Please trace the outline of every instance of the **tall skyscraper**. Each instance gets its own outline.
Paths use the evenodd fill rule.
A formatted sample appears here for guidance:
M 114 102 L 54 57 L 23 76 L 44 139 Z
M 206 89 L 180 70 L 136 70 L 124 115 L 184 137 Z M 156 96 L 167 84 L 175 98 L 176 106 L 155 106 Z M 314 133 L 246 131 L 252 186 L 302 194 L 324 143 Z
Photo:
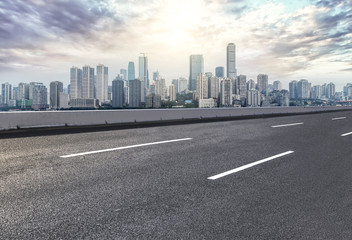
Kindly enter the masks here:
M 273 84 L 273 90 L 277 90 L 281 91 L 282 89 L 282 85 L 280 81 L 274 81 Z
M 116 79 L 112 81 L 112 106 L 115 108 L 122 108 L 124 104 L 124 81 L 117 78 L 114 78 Z
M 126 81 L 128 77 L 127 74 L 127 70 L 125 69 L 120 69 L 120 74 L 123 75 L 123 80 Z
M 219 96 L 219 77 L 213 77 L 215 76 L 208 78 L 208 98 L 210 98 L 217 99 Z
M 169 87 L 169 91 L 170 101 L 176 101 L 176 86 L 173 84 L 172 83 Z
M 255 80 L 250 79 L 247 83 L 247 90 L 249 90 L 256 89 L 256 85 L 254 81 Z
M 108 101 L 108 68 L 101 64 L 100 63 L 97 67 L 97 81 L 96 86 L 97 92 L 96 96 L 99 101 L 100 104 Z
M 58 81 L 55 81 L 50 83 L 50 108 L 53 109 L 59 109 L 60 107 L 60 93 L 63 93 L 63 83 Z
M 232 83 L 231 79 L 227 78 L 221 81 L 220 92 L 220 100 L 221 106 L 225 107 L 232 106 Z
M 309 84 L 307 80 L 303 79 L 302 78 L 299 82 L 298 80 L 297 87 L 297 98 L 302 99 L 308 99 L 309 97 L 309 93 L 308 95 L 309 89 L 308 90 L 309 85 L 308 87 Z
M 197 84 L 196 93 L 196 97 L 198 100 L 203 99 L 208 99 L 208 78 L 205 74 L 199 73 L 197 77 Z
M 326 97 L 330 99 L 334 98 L 335 94 L 335 84 L 331 82 L 328 84 L 327 83 L 326 96 Z
M 94 98 L 94 69 L 87 65 L 85 65 L 84 67 L 83 65 L 82 78 L 82 82 L 81 89 L 82 93 L 81 94 L 81 98 L 86 98 L 86 99 L 90 98 Z
M 314 86 L 312 87 L 311 96 L 312 99 L 320 99 L 322 95 L 322 87 L 319 85 Z
M 70 70 L 70 98 L 73 99 L 81 98 L 82 90 L 81 88 L 82 84 L 82 70 L 78 68 L 73 66 Z M 32 94 L 34 87 L 36 84 L 34 83 L 32 84 L 30 84 L 30 95 Z M 31 99 L 34 97 L 30 98 Z
M 128 65 L 128 79 L 127 79 L 128 81 L 136 79 L 135 78 L 135 67 L 134 62 L 129 62 Z M 129 83 L 128 84 L 129 86 Z
M 36 110 L 45 109 L 47 108 L 47 88 L 42 84 L 36 84 L 33 88 L 33 97 L 32 108 Z
M 129 83 L 129 107 L 132 108 L 137 108 L 141 107 L 141 81 L 137 79 L 133 80 L 130 80 Z
M 29 84 L 25 83 L 19 83 L 18 88 L 18 97 L 19 99 L 17 100 L 28 99 L 29 99 Z
M 179 92 L 185 92 L 188 88 L 188 86 L 187 79 L 183 78 L 179 78 Z
M 257 77 L 257 87 L 259 92 L 265 96 L 267 96 L 268 92 L 268 75 L 264 74 L 259 74 Z
M 172 82 L 173 86 L 174 84 L 176 88 L 176 93 L 179 93 L 179 80 L 177 79 L 173 79 Z
M 247 88 L 246 75 L 239 75 L 237 78 L 237 87 L 238 91 L 237 94 L 240 95 L 241 98 L 246 98 L 247 94 Z
M 153 72 L 153 79 L 154 81 L 158 80 L 160 76 L 158 70 L 155 72 Z
M 236 60 L 236 47 L 234 43 L 229 43 L 227 46 L 227 77 L 229 78 L 233 78 L 237 77 Z
M 204 73 L 204 62 L 203 55 L 191 55 L 190 58 L 190 66 L 189 85 L 189 90 L 191 91 L 195 91 L 197 87 L 197 77 L 199 73 Z
M 5 105 L 9 105 L 9 103 L 12 98 L 12 85 L 8 83 L 4 83 L 3 85 L 2 83 L 2 95 L 1 93 L 2 100 L 2 104 Z
M 290 99 L 294 99 L 298 98 L 297 91 L 297 82 L 298 81 L 294 80 L 290 82 L 289 85 L 289 95 Z
M 215 76 L 219 78 L 223 78 L 225 77 L 224 68 L 225 67 L 218 66 L 220 67 L 216 67 L 215 70 Z
M 143 82 L 144 80 L 144 88 L 149 88 L 149 84 L 148 69 L 148 59 L 143 52 L 141 57 L 140 55 L 139 58 L 139 77 Z
M 253 88 L 247 91 L 246 103 L 246 106 L 260 106 L 261 104 L 261 95 L 258 90 L 257 90 Z

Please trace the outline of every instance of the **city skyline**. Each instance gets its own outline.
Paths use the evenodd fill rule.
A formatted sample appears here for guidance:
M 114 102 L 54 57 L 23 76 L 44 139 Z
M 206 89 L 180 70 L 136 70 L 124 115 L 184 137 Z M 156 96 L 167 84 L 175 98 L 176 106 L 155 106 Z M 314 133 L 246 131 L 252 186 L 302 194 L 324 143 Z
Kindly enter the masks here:
M 42 82 L 48 85 L 52 81 L 63 81 L 67 86 L 69 79 L 67 68 L 78 63 L 95 66 L 101 62 L 110 67 L 109 84 L 122 69 L 127 69 L 129 60 L 138 63 L 139 52 L 147 52 L 148 59 L 149 79 L 152 72 L 158 69 L 168 83 L 173 79 L 180 77 L 188 78 L 188 57 L 193 54 L 202 54 L 204 58 L 204 72 L 214 72 L 217 66 L 226 66 L 226 55 L 225 48 L 227 44 L 233 42 L 237 49 L 237 74 L 247 75 L 247 79 L 254 79 L 260 73 L 268 74 L 271 81 L 280 80 L 286 90 L 291 80 L 307 79 L 317 84 L 333 81 L 339 90 L 350 81 L 351 66 L 351 30 L 348 23 L 348 15 L 351 11 L 351 1 L 297 1 L 293 4 L 286 1 L 242 1 L 238 2 L 226 1 L 152 1 L 144 7 L 139 1 L 131 3 L 135 8 L 127 7 L 127 3 L 115 1 L 102 1 L 98 3 L 90 1 L 73 1 L 68 4 L 63 1 L 54 1 L 44 5 L 42 1 L 32 0 L 25 7 L 18 3 L 3 1 L 0 5 L 5 17 L 5 24 L 1 27 L 0 44 L 0 81 L 16 85 L 20 82 Z M 59 21 L 54 13 L 61 12 L 59 17 L 66 17 L 67 21 Z M 207 14 L 211 8 L 213 15 Z

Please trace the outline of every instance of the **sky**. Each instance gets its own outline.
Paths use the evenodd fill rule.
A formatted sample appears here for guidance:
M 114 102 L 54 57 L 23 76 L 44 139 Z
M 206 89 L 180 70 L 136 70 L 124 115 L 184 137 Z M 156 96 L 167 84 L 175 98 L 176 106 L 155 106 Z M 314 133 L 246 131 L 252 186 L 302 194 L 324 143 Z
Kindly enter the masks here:
M 259 73 L 269 74 L 269 84 L 276 80 L 282 81 L 284 88 L 288 89 L 288 82 L 292 80 L 307 79 L 315 85 L 334 82 L 339 92 L 346 83 L 352 83 L 352 0 L 263 0 L 94 0 L 0 0 L 0 83 L 8 82 L 16 85 L 20 82 L 41 82 L 48 84 L 52 81 L 62 81 L 65 85 L 69 84 L 69 71 L 72 66 L 82 67 L 87 64 L 93 67 L 101 63 L 109 67 L 109 84 L 122 69 L 127 69 L 128 61 L 134 61 L 137 69 L 140 52 L 148 55 L 150 79 L 156 69 L 169 84 L 172 79 L 189 76 L 189 55 L 194 54 L 204 54 L 204 72 L 215 72 L 215 66 L 226 66 L 226 47 L 228 43 L 235 43 L 237 50 L 237 70 L 239 74 L 247 75 L 247 80 L 251 78 L 255 80 Z

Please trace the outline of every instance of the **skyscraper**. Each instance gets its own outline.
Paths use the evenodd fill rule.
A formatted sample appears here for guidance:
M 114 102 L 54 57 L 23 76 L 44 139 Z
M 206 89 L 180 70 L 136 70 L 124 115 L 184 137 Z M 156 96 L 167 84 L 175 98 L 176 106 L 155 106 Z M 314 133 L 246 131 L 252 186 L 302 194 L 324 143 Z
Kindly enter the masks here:
M 327 83 L 326 96 L 326 97 L 330 99 L 333 98 L 334 98 L 335 94 L 335 84 L 331 82 L 328 84 Z
M 36 84 L 33 88 L 33 97 L 32 108 L 35 110 L 46 109 L 47 107 L 47 88 L 42 84 Z
M 213 77 L 215 76 L 208 78 L 208 97 L 210 98 L 217 99 L 219 94 L 219 77 Z
M 172 82 L 173 86 L 174 84 L 176 88 L 176 93 L 179 93 L 179 80 L 177 79 L 173 79 Z
M 29 84 L 25 83 L 19 83 L 18 90 L 18 97 L 19 99 L 17 100 L 28 99 L 29 99 Z
M 139 108 L 141 105 L 141 81 L 137 79 L 133 80 L 130 80 L 129 83 L 129 107 L 134 108 Z
M 143 52 L 141 57 L 140 55 L 139 58 L 139 77 L 143 82 L 144 80 L 144 88 L 149 88 L 149 84 L 148 69 L 148 59 Z
M 298 81 L 294 80 L 290 82 L 289 85 L 289 95 L 290 99 L 294 99 L 298 98 L 297 91 L 297 82 Z
M 10 101 L 12 98 L 12 85 L 8 83 L 4 83 L 3 85 L 2 83 L 2 95 L 1 93 L 2 100 L 2 104 L 4 105 L 8 105 Z
M 135 67 L 134 62 L 129 62 L 128 65 L 128 79 L 127 79 L 128 81 L 136 79 L 135 78 Z M 129 83 L 128 84 L 129 86 Z
M 185 92 L 188 88 L 188 86 L 187 79 L 183 78 L 179 78 L 179 92 Z
M 233 78 L 237 77 L 236 60 L 236 48 L 235 44 L 231 43 L 230 42 L 227 46 L 227 77 L 229 78 Z
M 297 84 L 297 98 L 301 99 L 305 99 L 309 98 L 309 93 L 308 95 L 309 90 L 308 89 L 308 85 L 309 85 L 307 80 L 303 79 L 301 79 Z
M 83 65 L 82 77 L 81 94 L 81 98 L 94 98 L 94 69 L 87 65 L 85 65 L 84 67 Z
M 280 81 L 274 81 L 273 84 L 273 90 L 280 90 L 281 92 L 282 88 L 282 85 Z
M 189 85 L 189 90 L 191 91 L 195 91 L 197 86 L 197 77 L 199 73 L 203 73 L 204 71 L 204 62 L 203 55 L 191 55 L 190 58 L 190 66 Z
M 238 91 L 237 94 L 241 96 L 239 97 L 246 98 L 247 94 L 247 88 L 246 75 L 239 75 L 237 78 L 237 87 Z
M 116 79 L 112 81 L 112 106 L 115 108 L 122 108 L 125 101 L 124 100 L 124 84 L 123 80 L 121 80 L 117 78 L 114 78 Z
M 220 78 L 224 78 L 225 77 L 224 73 L 225 75 L 224 71 L 224 67 L 218 66 L 220 67 L 216 67 L 215 70 L 215 76 Z
M 108 68 L 101 64 L 100 63 L 97 67 L 97 81 L 96 86 L 97 92 L 96 96 L 99 101 L 99 103 L 104 103 L 108 101 Z
M 264 74 L 259 74 L 257 77 L 257 85 L 258 91 L 264 95 L 265 96 L 267 96 L 268 92 L 268 75 Z
M 208 99 L 208 78 L 205 74 L 199 73 L 197 77 L 197 84 L 196 93 L 196 97 L 198 100 L 203 99 Z
M 169 87 L 169 91 L 170 101 L 176 101 L 176 86 L 173 84 L 172 83 Z
M 123 80 L 126 81 L 128 77 L 127 74 L 127 70 L 125 69 L 120 69 L 120 74 L 123 75 Z
M 81 94 L 82 92 L 81 88 L 82 84 L 82 70 L 78 68 L 73 66 L 70 70 L 70 98 L 72 99 L 81 98 Z M 30 84 L 30 95 L 34 94 L 33 93 L 33 90 L 36 84 L 34 83 L 32 84 Z M 30 100 L 31 99 L 34 97 L 30 96 Z
M 221 81 L 220 94 L 220 101 L 221 105 L 225 107 L 228 106 L 232 106 L 232 83 L 231 79 L 226 78 Z
M 256 85 L 254 81 L 255 80 L 250 79 L 247 83 L 247 90 L 249 90 L 256 89 Z
M 50 83 L 50 108 L 53 109 L 59 109 L 60 107 L 60 93 L 64 92 L 63 91 L 63 83 L 58 81 L 55 81 Z

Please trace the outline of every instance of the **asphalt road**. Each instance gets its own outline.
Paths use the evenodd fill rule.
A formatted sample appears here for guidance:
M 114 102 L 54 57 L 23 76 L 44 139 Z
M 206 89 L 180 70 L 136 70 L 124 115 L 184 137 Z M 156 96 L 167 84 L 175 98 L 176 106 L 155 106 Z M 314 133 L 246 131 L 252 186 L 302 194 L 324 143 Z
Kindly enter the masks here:
M 352 239 L 352 133 L 352 111 L 260 119 L 168 126 L 111 131 L 16 138 L 0 139 L 0 239 Z

